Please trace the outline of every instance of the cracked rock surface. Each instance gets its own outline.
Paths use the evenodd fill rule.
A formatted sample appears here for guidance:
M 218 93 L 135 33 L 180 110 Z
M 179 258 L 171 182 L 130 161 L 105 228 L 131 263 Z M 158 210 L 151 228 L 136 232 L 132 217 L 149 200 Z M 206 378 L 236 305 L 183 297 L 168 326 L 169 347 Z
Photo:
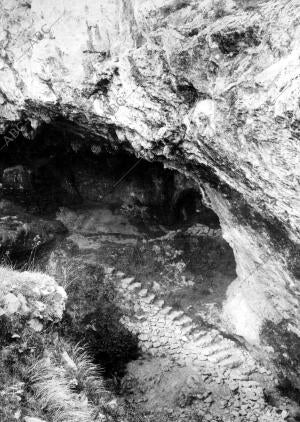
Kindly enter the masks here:
M 73 149 L 77 148 L 78 142 L 89 144 L 96 153 L 104 146 L 124 150 L 150 161 L 160 161 L 192 178 L 202 191 L 206 203 L 219 216 L 223 236 L 233 249 L 237 276 L 227 288 L 220 315 L 222 330 L 246 341 L 264 360 L 273 363 L 299 388 L 300 335 L 299 288 L 300 200 L 299 84 L 300 5 L 293 0 L 247 1 L 110 0 L 99 3 L 92 0 L 65 0 L 54 4 L 44 0 L 0 0 L 1 27 L 0 40 L 0 124 L 3 148 L 14 144 L 21 135 L 30 142 L 44 123 L 74 135 Z

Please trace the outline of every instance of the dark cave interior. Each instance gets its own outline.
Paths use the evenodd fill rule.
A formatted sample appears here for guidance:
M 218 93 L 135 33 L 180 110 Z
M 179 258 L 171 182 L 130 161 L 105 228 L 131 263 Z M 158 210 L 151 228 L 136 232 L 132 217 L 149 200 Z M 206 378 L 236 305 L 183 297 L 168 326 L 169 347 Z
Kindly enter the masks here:
M 99 203 L 107 205 L 113 210 L 121 207 L 125 204 L 129 207 L 146 207 L 150 217 L 159 223 L 171 227 L 198 222 L 213 227 L 219 227 L 219 220 L 215 213 L 203 204 L 200 191 L 195 183 L 176 172 L 164 168 L 162 163 L 139 160 L 121 145 L 112 147 L 109 143 L 102 144 L 83 140 L 68 128 L 63 130 L 60 125 L 54 124 L 48 125 L 44 124 L 35 135 L 34 139 L 25 138 L 22 134 L 2 149 L 0 162 L 1 186 L 2 195 L 21 203 L 29 212 L 44 215 L 54 213 L 62 206 L 79 206 Z
M 188 309 L 189 315 L 194 316 L 206 302 L 222 303 L 227 287 L 236 276 L 235 261 L 232 250 L 222 237 L 216 239 L 198 235 L 188 230 L 198 226 L 221 231 L 218 216 L 204 204 L 199 188 L 195 182 L 176 171 L 164 168 L 163 163 L 139 160 L 122 145 L 101 144 L 79 136 L 67 125 L 62 129 L 61 124 L 44 124 L 30 141 L 21 135 L 2 150 L 0 162 L 1 200 L 10 201 L 18 208 L 10 213 L 17 213 L 20 208 L 27 219 L 36 217 L 63 223 L 66 230 L 55 236 L 53 242 L 37 248 L 32 255 L 30 248 L 21 254 L 11 254 L 10 259 L 16 267 L 24 268 L 24 262 L 33 261 L 44 271 L 56 253 L 60 256 L 58 265 L 62 274 L 66 267 L 70 273 L 67 277 L 76 279 L 68 293 L 69 299 L 66 312 L 60 329 L 75 340 L 87 343 L 96 361 L 101 363 L 109 376 L 115 373 L 122 376 L 128 361 L 136 359 L 140 353 L 136 338 L 119 323 L 121 311 L 114 302 L 114 288 L 104 283 L 105 278 L 99 264 L 113 267 L 141 281 L 146 286 L 152 284 L 153 280 L 161 280 L 162 286 L 161 295 L 174 308 Z M 80 244 L 82 238 L 92 244 L 94 264 L 90 262 L 91 251 Z M 168 241 L 159 238 L 171 233 L 173 237 Z M 59 281 L 59 274 L 53 274 Z M 81 236 L 78 244 L 76 236 Z M 5 206 L 2 210 L 5 219 Z

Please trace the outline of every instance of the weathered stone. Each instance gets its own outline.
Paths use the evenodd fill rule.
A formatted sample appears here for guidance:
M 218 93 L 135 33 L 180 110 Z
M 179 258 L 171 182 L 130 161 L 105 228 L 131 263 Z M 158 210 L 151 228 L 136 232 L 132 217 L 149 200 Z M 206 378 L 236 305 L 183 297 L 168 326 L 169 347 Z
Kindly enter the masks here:
M 20 272 L 0 267 L 0 289 L 1 293 L 0 304 L 1 315 L 5 316 L 12 322 L 12 330 L 15 326 L 20 328 L 18 321 L 28 322 L 28 326 L 37 331 L 41 331 L 43 327 L 43 322 L 50 321 L 61 318 L 65 307 L 65 302 L 67 297 L 63 288 L 57 284 L 53 278 L 41 273 L 28 271 Z M 37 316 L 40 318 L 32 318 Z
M 69 4 L 67 19 L 63 4 L 54 8 L 45 1 L 31 0 L 25 12 L 12 2 L 1 4 L 3 60 L 3 82 L 1 90 L 1 127 L 6 148 L 21 134 L 30 140 L 44 122 L 57 121 L 63 116 L 72 124 L 72 130 L 90 142 L 89 147 L 95 154 L 101 150 L 98 140 L 104 136 L 113 143 L 149 160 L 157 159 L 191 174 L 200 183 L 210 205 L 219 216 L 225 238 L 233 247 L 237 264 L 237 277 L 228 289 L 222 315 L 222 326 L 261 348 L 263 336 L 272 347 L 272 337 L 266 335 L 266 325 L 269 320 L 276 326 L 284 320 L 290 321 L 295 331 L 299 325 L 299 300 L 297 294 L 297 249 L 299 242 L 299 132 L 298 87 L 299 11 L 297 2 L 246 2 L 242 1 L 220 2 L 196 2 L 192 7 L 188 1 L 179 7 L 159 1 L 146 7 L 138 1 L 122 8 L 116 0 L 104 3 L 100 10 L 92 0 L 74 1 Z M 25 51 L 15 38 L 14 22 L 22 22 L 22 44 L 32 46 Z M 51 36 L 44 34 L 32 43 L 32 34 L 51 26 Z M 276 342 L 273 355 L 267 357 L 276 361 L 274 354 L 281 354 L 280 346 Z M 288 369 L 296 384 L 298 370 Z M 288 347 L 288 336 L 283 338 L 289 354 L 295 349 Z M 72 26 L 76 27 L 76 37 L 69 37 Z M 215 236 L 215 230 L 207 230 L 207 236 Z M 28 70 L 33 66 L 35 71 L 29 76 Z M 299 335 L 295 334 L 294 343 L 299 341 Z M 71 147 L 77 151 L 75 139 Z M 29 126 L 23 125 L 24 115 Z
M 125 289 L 127 288 L 134 282 L 135 278 L 133 277 L 130 277 L 122 279 L 121 283 L 123 288 Z
M 164 300 L 158 299 L 156 299 L 153 303 L 159 310 L 163 307 L 164 303 L 165 303 Z
M 143 297 L 147 296 L 148 292 L 148 290 L 146 289 L 142 289 L 138 292 L 139 296 Z
M 25 415 L 24 420 L 26 422 L 44 422 L 46 421 L 39 418 L 26 416 Z
M 172 311 L 172 307 L 164 307 L 160 312 L 161 315 L 167 315 Z
M 152 303 L 155 298 L 155 295 L 153 294 L 151 294 L 143 298 L 143 301 L 147 304 L 148 304 Z
M 141 287 L 141 283 L 137 282 L 133 283 L 132 283 L 127 286 L 127 290 L 130 291 L 132 291 L 140 288 Z

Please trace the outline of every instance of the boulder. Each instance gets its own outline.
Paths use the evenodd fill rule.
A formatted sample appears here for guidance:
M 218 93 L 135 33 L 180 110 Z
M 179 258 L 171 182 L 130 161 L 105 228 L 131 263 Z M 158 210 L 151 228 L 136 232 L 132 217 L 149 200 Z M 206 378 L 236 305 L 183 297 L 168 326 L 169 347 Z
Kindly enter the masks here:
M 27 214 L 23 208 L 7 200 L 0 200 L 0 251 L 3 253 L 16 254 L 29 252 L 54 240 L 56 236 L 64 234 L 67 230 L 63 224 L 59 221 L 53 220 L 47 220 Z
M 64 288 L 57 284 L 54 278 L 42 273 L 27 271 L 21 272 L 0 266 L 0 315 L 2 323 L 6 321 L 5 325 L 11 334 L 16 334 L 19 329 L 20 335 L 25 325 L 29 328 L 35 331 L 42 331 L 44 323 L 61 319 L 65 308 L 65 304 L 67 296 Z

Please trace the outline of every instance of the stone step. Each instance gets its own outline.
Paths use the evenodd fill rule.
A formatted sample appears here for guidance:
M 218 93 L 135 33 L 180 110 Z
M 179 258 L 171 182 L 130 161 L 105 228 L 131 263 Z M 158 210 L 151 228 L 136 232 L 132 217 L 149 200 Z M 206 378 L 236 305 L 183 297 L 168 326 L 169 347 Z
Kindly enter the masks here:
M 144 316 L 146 315 L 135 315 L 135 318 L 140 322 L 146 322 L 147 320 L 148 319 Z
M 134 277 L 127 277 L 129 278 L 125 278 L 121 280 L 121 286 L 125 289 L 136 280 L 135 279 Z
M 225 346 L 220 338 L 218 342 L 213 342 L 203 348 L 202 349 L 202 353 L 207 356 L 210 355 L 212 355 L 218 352 L 227 348 L 228 350 L 228 346 Z
M 241 351 L 235 345 L 232 341 L 226 339 L 215 329 L 205 329 L 201 323 L 194 323 L 192 318 L 191 318 L 181 310 L 175 309 L 170 306 L 165 306 L 165 302 L 153 293 L 142 287 L 141 283 L 135 281 L 135 277 L 129 277 L 121 279 L 121 285 L 126 297 L 126 291 L 134 292 L 136 296 L 133 295 L 133 308 L 135 317 L 130 317 L 128 321 L 126 319 L 126 325 L 130 331 L 138 335 L 140 347 L 145 352 L 151 353 L 157 356 L 161 354 L 170 356 L 177 361 L 181 360 L 193 366 L 195 361 L 198 366 L 213 368 L 217 366 L 219 371 L 231 371 L 236 367 L 238 372 L 245 359 Z
M 235 356 L 232 356 L 228 358 L 219 363 L 220 366 L 232 369 L 242 365 L 243 364 L 243 360 L 242 359 Z
M 150 336 L 144 333 L 139 333 L 138 336 L 139 340 L 142 341 L 148 341 L 146 342 L 150 341 L 150 337 L 149 339 Z
M 144 288 L 145 289 L 141 289 L 138 293 L 140 297 L 144 297 L 147 296 L 148 292 L 148 290 Z
M 192 328 L 188 334 L 187 333 L 188 339 L 189 341 L 193 341 L 194 336 L 193 338 L 193 336 L 195 332 L 198 332 L 198 327 L 194 324 L 192 324 Z
M 167 307 L 162 308 L 160 312 L 161 315 L 167 316 L 173 309 L 173 308 L 169 306 L 165 306 Z
M 105 266 L 104 271 L 106 275 L 110 275 L 110 276 L 115 274 L 116 271 L 114 267 L 106 267 Z M 94 257 L 89 255 L 88 256 L 89 261 L 92 258 Z M 86 259 L 85 260 L 86 262 Z
M 208 333 L 204 336 L 199 338 L 198 340 L 194 341 L 194 344 L 198 347 L 199 347 L 203 348 L 212 344 L 214 340 L 214 339 L 210 333 Z
M 220 351 L 225 350 L 231 350 L 233 354 L 234 353 L 237 353 L 238 350 L 236 346 L 230 342 L 221 338 L 219 338 L 217 343 L 215 344 L 219 346 L 218 348 L 216 347 L 214 351 L 212 351 L 211 355 L 215 355 L 219 353 Z
M 196 341 L 201 338 L 206 336 L 207 335 L 207 331 L 197 329 L 193 334 L 192 336 L 191 336 L 194 341 Z
M 225 360 L 235 355 L 235 351 L 231 349 L 225 349 L 221 350 L 217 353 L 207 356 L 208 360 L 211 362 L 216 363 L 220 363 Z
M 153 303 L 153 305 L 157 306 L 159 308 L 163 308 L 165 302 L 163 301 L 165 300 L 159 299 L 155 299 Z
M 148 304 L 152 303 L 154 300 L 156 296 L 154 294 L 150 294 L 146 296 L 142 299 L 142 300 Z
M 139 282 L 133 282 L 135 283 L 130 283 L 127 288 L 128 291 L 132 291 L 138 289 L 142 288 L 141 287 L 141 283 Z
M 191 318 L 184 314 L 185 315 L 180 316 L 173 321 L 177 324 L 175 325 L 180 325 L 182 326 L 188 323 L 190 324 L 194 321 Z
M 184 315 L 184 312 L 182 311 L 178 311 L 174 310 L 168 315 L 168 319 L 172 320 L 173 321 L 177 318 Z
M 187 326 L 181 326 L 180 329 L 184 336 L 185 335 L 189 335 L 194 328 L 194 326 L 190 324 L 185 325 Z

